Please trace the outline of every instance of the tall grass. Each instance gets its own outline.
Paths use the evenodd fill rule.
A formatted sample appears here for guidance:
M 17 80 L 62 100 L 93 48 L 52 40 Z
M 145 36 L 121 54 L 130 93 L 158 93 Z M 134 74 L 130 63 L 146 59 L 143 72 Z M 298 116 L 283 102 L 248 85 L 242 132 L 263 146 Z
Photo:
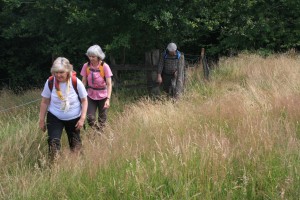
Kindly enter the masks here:
M 299 108 L 300 94 L 299 86 L 300 58 L 284 55 L 276 55 L 264 58 L 254 54 L 242 54 L 237 57 L 221 59 L 213 72 L 209 82 L 204 82 L 199 68 L 189 72 L 188 86 L 183 97 L 179 101 L 174 102 L 163 99 L 159 101 L 144 97 L 138 100 L 130 95 L 114 94 L 108 125 L 103 136 L 95 136 L 89 128 L 83 132 L 83 155 L 74 155 L 69 152 L 66 139 L 63 138 L 62 156 L 55 164 L 49 165 L 47 157 L 46 135 L 37 129 L 38 103 L 9 113 L 1 113 L 0 122 L 3 128 L 0 151 L 0 197 L 4 199 L 299 199 L 300 193 L 300 142 Z M 10 94 L 12 101 L 18 97 Z M 3 103 L 3 93 L 0 98 Z

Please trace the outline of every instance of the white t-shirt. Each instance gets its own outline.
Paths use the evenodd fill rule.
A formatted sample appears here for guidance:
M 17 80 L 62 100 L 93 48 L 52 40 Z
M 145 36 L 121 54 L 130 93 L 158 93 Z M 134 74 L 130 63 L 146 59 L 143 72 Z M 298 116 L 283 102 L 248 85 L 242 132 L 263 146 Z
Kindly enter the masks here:
M 58 119 L 63 120 L 71 120 L 77 118 L 81 116 L 81 103 L 78 98 L 78 96 L 75 90 L 74 90 L 71 78 L 70 79 L 70 88 L 68 96 L 70 107 L 68 111 L 61 110 L 63 101 L 59 99 L 54 85 L 55 81 L 55 77 L 54 79 L 53 87 L 52 92 L 51 92 L 48 85 L 48 79 L 46 82 L 44 86 L 44 88 L 41 94 L 42 97 L 46 98 L 50 98 L 50 104 L 48 107 L 48 111 L 55 115 Z M 87 96 L 87 92 L 82 82 L 77 77 L 77 86 L 78 92 L 80 99 L 86 98 Z M 67 86 L 67 82 L 61 82 L 59 86 L 62 93 L 64 97 L 66 96 Z

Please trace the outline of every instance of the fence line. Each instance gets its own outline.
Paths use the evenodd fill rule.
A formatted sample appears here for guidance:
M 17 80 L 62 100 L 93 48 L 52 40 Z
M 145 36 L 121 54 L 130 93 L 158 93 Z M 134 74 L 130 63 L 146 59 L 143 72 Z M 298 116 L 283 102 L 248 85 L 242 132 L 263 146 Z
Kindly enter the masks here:
M 185 59 L 186 61 L 191 63 L 194 64 L 200 61 L 201 56 L 200 55 L 186 54 L 184 52 Z
M 202 65 L 203 65 L 204 78 L 207 80 L 209 80 L 210 69 L 207 61 L 205 50 L 203 47 L 201 50 Z
M 4 109 L 0 110 L 0 113 L 8 111 L 14 109 L 25 106 L 26 105 L 28 105 L 37 101 L 39 101 L 43 98 L 40 98 L 35 100 L 19 105 Z

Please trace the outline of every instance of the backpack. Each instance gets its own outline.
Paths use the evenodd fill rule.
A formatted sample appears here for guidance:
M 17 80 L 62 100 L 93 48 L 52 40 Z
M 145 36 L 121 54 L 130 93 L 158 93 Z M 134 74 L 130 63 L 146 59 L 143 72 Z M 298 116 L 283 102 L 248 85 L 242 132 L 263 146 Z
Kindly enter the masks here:
M 104 62 L 103 60 L 99 66 L 99 69 L 95 70 L 96 69 L 91 69 L 89 65 L 87 66 L 86 71 L 87 77 L 90 73 L 90 71 L 95 72 L 100 72 L 101 77 L 104 78 L 105 78 L 104 66 Z
M 86 76 L 88 77 L 90 73 L 90 71 L 95 72 L 99 72 L 101 77 L 103 78 L 106 83 L 106 79 L 104 69 L 104 62 L 103 60 L 99 66 L 99 69 L 94 69 L 90 68 L 89 63 L 86 69 Z M 104 88 L 94 88 L 89 86 L 89 83 L 87 84 L 89 89 L 90 88 L 97 90 L 101 90 L 106 89 L 106 87 Z M 92 77 L 92 81 L 93 83 L 93 79 Z
M 77 87 L 77 80 L 76 73 L 74 70 L 72 73 L 72 78 L 71 76 L 72 80 L 72 84 L 74 89 L 78 96 L 79 96 L 78 90 Z M 48 80 L 48 86 L 50 90 L 50 92 L 52 92 L 54 81 L 54 77 L 53 75 L 49 77 Z M 57 86 L 55 83 L 55 87 L 57 88 Z
M 176 60 L 176 70 L 171 74 L 168 75 L 172 75 L 175 76 L 178 68 L 181 55 L 180 51 L 176 50 L 176 57 L 171 57 L 167 56 L 170 54 L 168 54 L 169 52 L 167 48 L 164 52 L 163 57 L 164 58 L 163 63 L 164 61 L 163 67 L 163 69 L 165 65 L 165 61 L 168 60 Z M 165 73 L 167 74 L 169 73 Z
M 167 49 L 164 53 L 164 59 L 178 59 L 179 60 L 181 56 L 181 55 L 180 51 L 176 50 L 176 57 L 174 58 L 169 58 L 168 55 L 168 51 Z

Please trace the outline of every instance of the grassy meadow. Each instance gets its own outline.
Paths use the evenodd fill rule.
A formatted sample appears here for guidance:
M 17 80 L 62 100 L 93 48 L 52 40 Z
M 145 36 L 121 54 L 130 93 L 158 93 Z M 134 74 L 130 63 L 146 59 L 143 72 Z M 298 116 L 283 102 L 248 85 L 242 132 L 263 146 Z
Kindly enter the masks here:
M 163 98 L 159 100 L 143 96 L 138 98 L 139 93 L 125 90 L 113 94 L 108 123 L 104 135 L 97 136 L 88 128 L 82 131 L 83 151 L 82 155 L 73 155 L 69 151 L 65 134 L 62 139 L 62 154 L 55 164 L 49 165 L 47 157 L 47 135 L 38 129 L 39 100 L 24 106 L 2 111 L 5 109 L 40 98 L 41 90 L 32 90 L 18 96 L 6 90 L 2 90 L 0 96 L 0 177 L 0 199 L 91 199 L 181 199 L 300 199 L 300 56 L 289 54 L 274 55 L 264 58 L 255 54 L 241 54 L 235 57 L 221 59 L 212 72 L 209 81 L 204 81 L 201 68 L 191 68 L 188 72 L 188 80 L 184 96 L 175 103 Z

